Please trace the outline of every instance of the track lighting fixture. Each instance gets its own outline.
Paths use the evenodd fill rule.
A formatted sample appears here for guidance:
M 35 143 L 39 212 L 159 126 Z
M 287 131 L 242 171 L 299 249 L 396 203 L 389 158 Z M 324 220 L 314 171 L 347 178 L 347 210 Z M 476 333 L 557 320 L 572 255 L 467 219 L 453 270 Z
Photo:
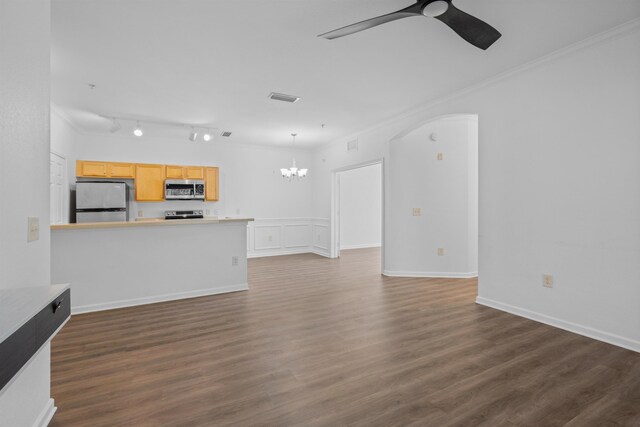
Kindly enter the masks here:
M 196 130 L 192 127 L 189 136 L 189 140 L 193 142 L 195 142 L 198 134 Z
M 113 118 L 112 120 L 112 124 L 109 130 L 110 133 L 114 133 L 118 131 L 122 128 L 121 124 L 118 122 L 116 118 Z
M 207 142 L 213 139 L 213 137 L 211 133 L 210 129 L 206 129 L 208 130 L 203 134 L 203 140 Z
M 143 135 L 143 131 L 141 127 L 140 126 L 139 121 L 136 122 L 136 127 L 133 132 L 134 135 L 138 137 L 140 137 Z

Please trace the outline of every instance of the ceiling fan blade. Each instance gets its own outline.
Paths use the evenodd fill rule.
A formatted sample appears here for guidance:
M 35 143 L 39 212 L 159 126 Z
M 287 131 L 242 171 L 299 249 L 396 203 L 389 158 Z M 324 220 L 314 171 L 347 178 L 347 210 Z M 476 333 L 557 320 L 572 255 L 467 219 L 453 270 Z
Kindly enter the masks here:
M 319 35 L 318 37 L 323 37 L 330 40 L 348 35 L 368 29 L 388 22 L 413 16 L 421 16 L 420 9 L 416 3 L 404 9 L 384 15 L 366 20 L 353 24 L 325 33 Z
M 450 2 L 446 12 L 433 18 L 440 20 L 452 29 L 465 40 L 471 44 L 481 49 L 485 50 L 501 37 L 501 33 L 491 26 L 481 20 L 458 9 Z

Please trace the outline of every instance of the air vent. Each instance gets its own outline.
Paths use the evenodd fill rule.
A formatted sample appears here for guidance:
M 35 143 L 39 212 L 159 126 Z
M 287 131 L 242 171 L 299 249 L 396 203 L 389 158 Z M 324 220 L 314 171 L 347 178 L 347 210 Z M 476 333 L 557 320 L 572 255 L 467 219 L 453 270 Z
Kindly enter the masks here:
M 355 139 L 354 140 L 347 142 L 347 151 L 354 151 L 358 150 L 358 141 L 359 140 Z
M 292 103 L 294 103 L 300 100 L 300 97 L 285 94 L 277 93 L 273 92 L 269 94 L 268 98 L 274 100 L 287 102 Z
M 221 134 L 221 136 L 226 137 L 230 137 L 232 133 L 233 132 L 227 131 L 223 131 Z

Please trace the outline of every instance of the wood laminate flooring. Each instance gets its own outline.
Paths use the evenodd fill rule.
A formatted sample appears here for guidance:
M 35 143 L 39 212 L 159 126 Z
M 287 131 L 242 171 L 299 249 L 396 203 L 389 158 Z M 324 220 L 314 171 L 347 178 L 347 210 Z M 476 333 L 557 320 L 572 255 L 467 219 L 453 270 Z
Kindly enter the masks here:
M 344 251 L 340 259 L 332 260 L 309 254 L 253 259 L 249 260 L 249 291 L 74 316 L 52 343 L 52 394 L 59 408 L 51 426 L 470 426 L 640 426 L 640 354 L 475 304 L 476 279 L 387 278 L 379 275 L 379 249 Z

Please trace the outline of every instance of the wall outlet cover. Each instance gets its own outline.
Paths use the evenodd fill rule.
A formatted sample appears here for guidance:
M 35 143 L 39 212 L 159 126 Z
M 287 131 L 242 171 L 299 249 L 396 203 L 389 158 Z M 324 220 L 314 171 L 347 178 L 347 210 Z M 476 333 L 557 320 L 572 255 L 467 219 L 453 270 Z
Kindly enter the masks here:
M 444 248 L 438 248 L 437 251 L 437 255 L 440 256 L 444 256 L 445 250 Z
M 37 217 L 28 217 L 28 231 L 27 242 L 31 242 L 35 241 L 39 239 L 39 218 Z
M 421 208 L 413 208 L 412 211 L 413 216 L 421 216 Z
M 542 282 L 543 286 L 549 288 L 553 288 L 554 286 L 554 279 L 553 275 L 544 274 L 542 277 Z

